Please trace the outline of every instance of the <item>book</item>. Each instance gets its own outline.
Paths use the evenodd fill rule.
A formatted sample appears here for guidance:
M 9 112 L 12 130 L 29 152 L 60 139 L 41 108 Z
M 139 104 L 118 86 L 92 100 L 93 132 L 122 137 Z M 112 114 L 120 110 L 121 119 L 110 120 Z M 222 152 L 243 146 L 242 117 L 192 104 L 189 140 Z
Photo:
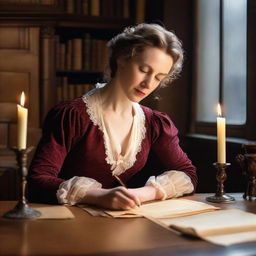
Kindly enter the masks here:
M 89 33 L 85 33 L 83 41 L 83 68 L 88 71 L 89 70 L 91 69 L 91 47 L 92 49 L 91 44 L 91 35 Z
M 136 3 L 136 23 L 139 24 L 144 22 L 145 18 L 145 0 L 137 0 Z
M 220 210 L 212 212 L 202 213 L 190 216 L 174 218 L 157 219 L 159 220 L 155 221 L 165 226 L 182 234 L 198 237 L 213 243 L 226 246 L 236 243 L 248 242 L 252 241 L 256 241 L 256 214 L 251 213 L 243 211 L 239 209 L 231 209 L 227 210 Z
M 72 0 L 68 1 L 66 3 L 66 12 L 70 14 L 73 14 L 75 10 L 75 2 Z
M 170 200 L 159 201 L 155 201 L 143 204 L 139 207 L 135 209 L 127 210 L 113 210 L 99 209 L 98 208 L 98 213 L 103 212 L 102 216 L 106 216 L 106 213 L 109 217 L 118 218 L 145 217 L 158 219 L 165 218 L 170 218 L 195 214 L 204 212 L 217 210 L 221 208 L 216 207 L 209 204 L 192 200 L 184 199 L 168 199 Z M 89 208 L 91 208 L 84 205 L 81 205 L 82 208 L 87 211 L 93 215 Z M 97 210 L 95 207 L 93 211 Z
M 128 19 L 130 16 L 130 5 L 129 7 L 130 3 L 129 0 L 123 0 L 123 18 Z
M 90 2 L 91 6 L 90 4 L 91 10 L 91 16 L 100 16 L 100 0 L 93 0 Z
M 82 70 L 82 39 L 78 38 L 74 38 L 73 40 L 72 38 L 72 55 L 71 53 L 72 59 L 72 65 L 71 65 L 73 70 Z
M 59 60 L 58 58 L 59 62 L 58 67 L 60 70 L 65 70 L 66 68 L 66 47 L 65 43 L 60 43 L 59 46 Z
M 219 208 L 206 203 L 185 199 L 169 199 L 169 200 L 149 202 L 142 205 L 136 209 L 125 211 L 111 211 L 105 210 L 105 214 L 106 213 L 113 217 L 142 216 L 160 219 L 169 217 L 173 218 L 174 217 L 185 216 L 219 209 Z
M 82 14 L 85 15 L 89 15 L 89 0 L 82 0 Z
M 72 65 L 73 51 L 73 47 L 72 40 L 68 40 L 65 45 L 66 50 L 65 55 L 65 69 L 67 70 L 71 70 L 73 68 Z

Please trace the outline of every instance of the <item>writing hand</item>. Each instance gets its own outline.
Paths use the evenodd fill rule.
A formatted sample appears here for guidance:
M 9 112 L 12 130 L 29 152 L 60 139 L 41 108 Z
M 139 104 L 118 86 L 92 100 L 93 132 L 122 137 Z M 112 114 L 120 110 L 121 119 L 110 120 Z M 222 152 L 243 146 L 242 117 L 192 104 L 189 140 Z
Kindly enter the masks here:
M 128 209 L 136 208 L 139 204 L 140 206 L 140 200 L 138 196 L 127 188 L 121 186 L 116 188 L 108 189 L 96 189 L 88 190 L 85 197 L 79 202 L 84 203 L 92 204 L 105 208 L 111 209 L 130 210 Z

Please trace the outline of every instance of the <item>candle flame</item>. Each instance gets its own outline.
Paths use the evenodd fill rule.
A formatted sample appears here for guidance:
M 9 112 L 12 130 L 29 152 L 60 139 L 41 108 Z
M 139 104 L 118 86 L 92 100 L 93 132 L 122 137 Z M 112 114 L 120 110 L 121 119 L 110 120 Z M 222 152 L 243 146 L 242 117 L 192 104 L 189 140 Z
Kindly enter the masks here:
M 217 108 L 218 116 L 221 117 L 222 115 L 221 106 L 219 102 Z
M 25 96 L 24 91 L 22 91 L 20 103 L 22 107 L 24 107 L 25 101 Z

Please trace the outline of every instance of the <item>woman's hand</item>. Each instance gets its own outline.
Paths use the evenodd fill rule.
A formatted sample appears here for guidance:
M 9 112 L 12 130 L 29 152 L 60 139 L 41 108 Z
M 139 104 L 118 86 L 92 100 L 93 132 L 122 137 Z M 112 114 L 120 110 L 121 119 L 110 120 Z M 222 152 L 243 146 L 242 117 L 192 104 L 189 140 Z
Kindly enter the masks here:
M 162 194 L 161 192 L 157 190 L 154 186 L 145 186 L 143 187 L 131 189 L 128 189 L 130 192 L 138 197 L 141 203 L 144 202 L 153 200 L 157 200 L 161 199 L 163 195 Z
M 135 208 L 141 204 L 140 200 L 136 192 L 134 191 L 121 186 L 116 188 L 108 189 L 92 189 L 87 191 L 86 196 L 79 202 L 82 203 L 86 203 L 96 205 L 105 208 L 111 209 L 128 210 L 134 208 Z

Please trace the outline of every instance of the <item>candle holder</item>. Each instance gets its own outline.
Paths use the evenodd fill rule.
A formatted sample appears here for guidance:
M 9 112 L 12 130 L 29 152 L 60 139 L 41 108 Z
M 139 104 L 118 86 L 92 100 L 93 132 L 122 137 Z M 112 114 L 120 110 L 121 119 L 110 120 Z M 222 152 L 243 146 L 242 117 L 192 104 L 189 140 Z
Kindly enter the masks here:
M 34 209 L 28 207 L 26 197 L 25 195 L 26 189 L 27 180 L 26 179 L 28 171 L 27 170 L 27 165 L 28 153 L 29 153 L 33 150 L 33 146 L 28 148 L 20 150 L 16 148 L 12 148 L 16 154 L 17 161 L 19 169 L 19 173 L 18 173 L 20 185 L 19 198 L 19 200 L 15 208 L 6 213 L 3 217 L 7 218 L 22 219 L 33 219 L 38 217 L 42 215 L 41 214 L 40 212 Z
M 215 163 L 213 164 L 217 171 L 216 177 L 217 181 L 217 188 L 216 192 L 214 196 L 207 197 L 206 200 L 210 202 L 217 203 L 222 203 L 220 202 L 228 203 L 233 202 L 236 200 L 232 196 L 226 195 L 224 189 L 224 183 L 227 177 L 225 169 L 229 166 L 230 166 L 230 163 Z

